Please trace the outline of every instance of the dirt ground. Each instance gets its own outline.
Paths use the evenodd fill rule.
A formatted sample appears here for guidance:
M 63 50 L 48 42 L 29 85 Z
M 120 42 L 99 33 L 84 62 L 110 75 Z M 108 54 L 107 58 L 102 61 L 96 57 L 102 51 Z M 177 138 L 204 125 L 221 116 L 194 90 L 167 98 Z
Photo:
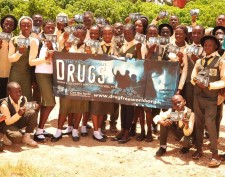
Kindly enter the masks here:
M 92 130 L 90 130 L 88 137 L 81 137 L 80 142 L 73 142 L 71 136 L 64 136 L 58 143 L 52 143 L 49 138 L 45 144 L 39 144 L 39 148 L 31 148 L 22 144 L 13 145 L 12 147 L 6 147 L 4 151 L 0 153 L 0 167 L 6 163 L 15 164 L 20 161 L 33 166 L 38 169 L 47 176 L 71 177 L 75 176 L 84 177 L 88 176 L 95 177 L 122 176 L 130 176 L 134 177 L 139 176 L 143 177 L 148 176 L 166 177 L 187 176 L 197 176 L 204 175 L 204 177 L 221 177 L 225 176 L 225 162 L 218 168 L 211 169 L 207 167 L 207 163 L 210 157 L 210 153 L 207 144 L 207 140 L 205 140 L 204 152 L 205 154 L 199 161 L 193 161 L 191 157 L 194 151 L 192 148 L 188 154 L 182 155 L 179 152 L 180 147 L 179 143 L 175 141 L 172 133 L 168 141 L 167 153 L 163 157 L 159 158 L 155 156 L 155 153 L 159 147 L 159 142 L 156 135 L 154 135 L 154 141 L 149 143 L 145 142 L 138 142 L 132 137 L 131 141 L 123 145 L 119 145 L 118 142 L 111 142 L 110 137 L 114 135 L 109 132 L 105 133 L 109 136 L 109 139 L 104 143 L 98 142 L 92 139 Z M 48 122 L 46 125 L 46 130 L 54 134 L 57 126 L 58 105 L 51 114 Z M 219 142 L 219 147 L 220 153 L 225 152 L 225 121 L 223 120 L 221 128 L 221 132 Z M 140 131 L 139 125 L 137 130 Z M 120 126 L 118 123 L 118 129 Z

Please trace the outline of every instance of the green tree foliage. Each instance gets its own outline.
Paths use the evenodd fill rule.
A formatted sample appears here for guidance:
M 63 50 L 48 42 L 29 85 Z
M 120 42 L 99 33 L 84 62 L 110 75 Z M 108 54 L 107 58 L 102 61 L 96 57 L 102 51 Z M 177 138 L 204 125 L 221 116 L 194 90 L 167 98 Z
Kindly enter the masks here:
M 45 19 L 55 19 L 55 17 L 58 13 L 63 12 L 67 13 L 69 17 L 73 17 L 76 14 L 82 13 L 86 11 L 92 11 L 96 16 L 100 16 L 104 17 L 112 23 L 119 21 L 123 21 L 130 13 L 135 12 L 139 12 L 148 17 L 150 22 L 162 10 L 168 11 L 170 15 L 174 14 L 180 16 L 180 21 L 184 24 L 190 24 L 191 20 L 190 13 L 189 13 L 191 9 L 196 8 L 200 9 L 200 14 L 197 19 L 197 23 L 206 26 L 215 26 L 215 18 L 220 14 L 225 13 L 225 0 L 195 0 L 188 2 L 185 8 L 181 9 L 171 6 L 164 5 L 162 6 L 151 3 L 144 2 L 143 0 L 0 0 L 1 17 L 7 14 L 13 14 L 18 18 L 23 15 L 27 15 L 31 16 L 36 13 L 39 13 L 43 15 Z M 165 19 L 160 22 L 167 22 L 169 19 Z

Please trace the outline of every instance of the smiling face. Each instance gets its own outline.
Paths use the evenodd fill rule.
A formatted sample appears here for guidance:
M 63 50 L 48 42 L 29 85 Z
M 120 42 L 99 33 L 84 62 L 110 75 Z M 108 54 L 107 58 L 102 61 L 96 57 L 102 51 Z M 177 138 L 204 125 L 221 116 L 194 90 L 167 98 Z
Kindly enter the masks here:
M 141 20 L 137 20 L 135 23 L 135 27 L 136 33 L 138 33 L 143 34 L 144 32 L 143 24 Z
M 207 55 L 209 55 L 216 51 L 217 47 L 218 47 L 213 39 L 207 39 L 205 42 L 203 47 L 206 54 Z
M 185 38 L 186 36 L 183 30 L 178 28 L 175 30 L 175 35 L 176 43 L 181 43 L 185 42 Z
M 21 20 L 20 24 L 20 28 L 23 36 L 28 37 L 29 37 L 30 34 L 32 29 L 32 23 L 30 19 L 26 18 L 25 18 Z
M 94 21 L 91 15 L 89 14 L 85 14 L 83 18 L 83 22 L 84 26 L 88 29 L 90 29 L 90 28 L 93 24 Z
M 11 33 L 13 31 L 14 27 L 14 20 L 11 18 L 9 17 L 5 19 L 3 25 L 3 32 L 7 33 Z
M 92 26 L 90 29 L 90 38 L 93 40 L 99 40 L 100 34 L 99 28 L 96 26 Z
M 147 34 L 146 35 L 148 40 L 150 37 L 157 37 L 158 35 L 158 31 L 156 27 L 149 27 L 147 31 Z
M 200 41 L 203 36 L 204 38 L 204 31 L 203 27 L 199 26 L 195 26 L 194 28 L 193 26 L 192 33 L 192 39 L 195 44 L 200 44 Z
M 170 24 L 173 28 L 174 30 L 179 24 L 179 20 L 177 16 L 171 16 L 170 19 Z
M 79 40 L 78 45 L 82 45 L 85 39 L 86 35 L 86 31 L 82 29 L 78 29 L 74 32 L 74 36 L 78 38 L 79 38 Z
M 159 34 L 163 37 L 170 37 L 171 36 L 171 32 L 169 28 L 165 26 L 165 28 L 164 26 L 161 30 L 161 34 Z

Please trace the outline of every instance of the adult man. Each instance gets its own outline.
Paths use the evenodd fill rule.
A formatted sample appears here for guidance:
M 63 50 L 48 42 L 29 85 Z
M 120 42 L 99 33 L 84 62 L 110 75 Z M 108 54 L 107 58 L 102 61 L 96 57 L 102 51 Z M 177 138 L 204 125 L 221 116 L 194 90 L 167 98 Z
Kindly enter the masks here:
M 1 112 L 6 118 L 4 122 L 1 122 L 1 130 L 4 134 L 3 141 L 5 145 L 12 145 L 12 143 L 18 143 L 22 141 L 23 143 L 33 147 L 37 146 L 37 143 L 30 137 L 30 133 L 33 133 L 35 127 L 36 127 L 37 123 L 37 119 L 38 115 L 36 111 L 32 109 L 26 110 L 25 106 L 27 102 L 26 96 L 22 96 L 22 92 L 21 88 L 19 84 L 15 82 L 9 82 L 7 86 L 7 90 L 9 94 L 9 96 L 8 97 L 3 99 L 0 108 Z M 22 128 L 26 127 L 24 136 L 21 132 Z

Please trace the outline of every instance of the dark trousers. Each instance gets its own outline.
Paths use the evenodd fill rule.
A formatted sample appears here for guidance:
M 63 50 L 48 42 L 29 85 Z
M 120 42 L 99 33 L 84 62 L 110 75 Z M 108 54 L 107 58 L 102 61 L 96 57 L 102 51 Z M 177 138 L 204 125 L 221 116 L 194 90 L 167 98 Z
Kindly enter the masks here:
M 198 149 L 202 148 L 203 142 L 205 125 L 207 129 L 209 134 L 209 138 L 211 146 L 210 147 L 210 151 L 213 153 L 218 153 L 217 146 L 217 134 L 216 123 L 217 105 L 217 101 L 209 101 L 208 98 L 202 98 L 201 96 L 197 95 L 195 95 L 194 100 L 194 104 L 195 122 L 195 126 L 196 140 L 195 144 L 197 149 Z
M 217 106 L 216 124 L 217 136 L 219 138 L 220 125 L 223 115 L 223 103 Z
M 171 131 L 175 135 L 176 139 L 180 141 L 183 146 L 183 147 L 187 147 L 188 148 L 192 146 L 192 135 L 188 136 L 184 136 L 183 130 L 179 128 L 177 124 L 174 123 L 170 126 L 164 126 L 160 125 L 160 145 L 165 145 L 167 144 L 168 132 Z
M 21 129 L 25 127 L 26 127 L 25 132 L 28 133 L 33 133 L 34 130 L 37 125 L 37 122 L 38 114 L 36 111 L 32 110 L 29 110 L 24 113 L 24 114 L 18 121 L 13 124 L 9 125 L 5 125 L 3 128 L 3 133 L 13 142 L 17 143 L 21 142 L 22 136 L 22 134 Z
M 0 99 L 8 97 L 7 96 L 7 90 L 8 78 L 0 78 Z
M 130 130 L 132 123 L 134 115 L 134 106 L 127 105 L 121 104 L 121 129 L 128 130 Z
M 190 83 L 192 82 L 186 82 L 184 86 L 181 94 L 184 98 L 186 101 L 186 106 L 192 110 L 193 112 L 194 97 L 194 86 Z

